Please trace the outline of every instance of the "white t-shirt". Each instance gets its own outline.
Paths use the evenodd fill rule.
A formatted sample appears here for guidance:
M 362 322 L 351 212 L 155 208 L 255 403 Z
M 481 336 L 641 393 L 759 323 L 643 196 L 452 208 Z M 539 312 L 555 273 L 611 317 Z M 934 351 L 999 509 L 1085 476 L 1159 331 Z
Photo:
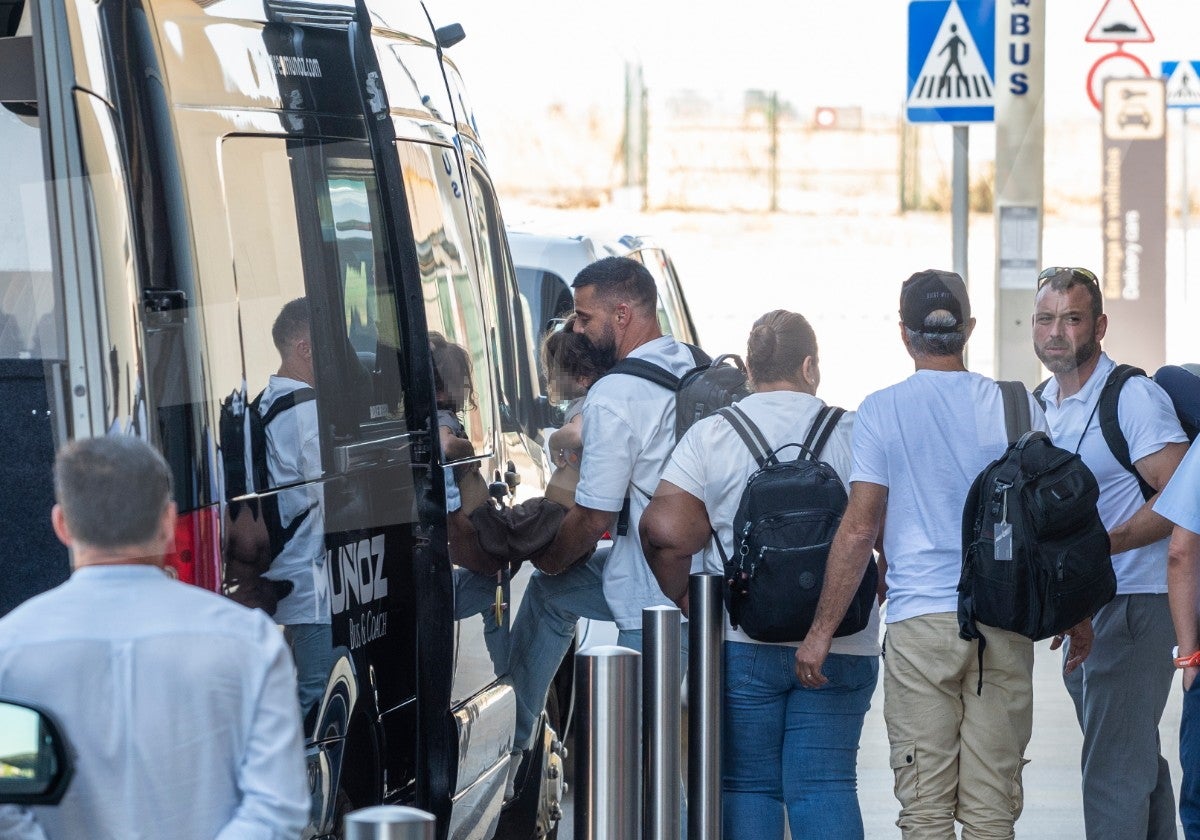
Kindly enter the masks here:
M 638 532 L 639 519 L 658 483 L 661 471 L 674 445 L 675 404 L 674 393 L 653 382 L 627 374 L 609 374 L 600 378 L 589 390 L 583 406 L 583 439 L 585 443 L 575 499 L 578 504 L 597 510 L 619 513 L 627 496 L 631 502 L 627 535 L 613 535 L 614 543 L 603 572 L 604 593 L 615 620 L 621 629 L 640 629 L 642 608 L 659 605 L 673 605 L 662 593 L 642 553 Z M 629 356 L 651 362 L 680 377 L 696 365 L 690 349 L 669 336 L 662 336 L 635 349 Z
M 1174 524 L 1194 533 L 1200 534 L 1200 446 L 1192 445 L 1187 454 L 1154 504 L 1154 511 Z
M 264 576 L 270 579 L 291 581 L 294 587 L 291 593 L 279 601 L 274 619 L 278 624 L 330 624 L 331 608 L 325 568 L 325 536 L 321 485 L 313 481 L 322 477 L 318 418 L 316 400 L 308 400 L 279 413 L 266 428 L 268 474 L 272 487 L 300 484 L 278 493 L 281 523 L 286 527 L 306 510 L 311 511 Z M 296 390 L 309 387 L 306 383 L 272 374 L 260 404 L 260 412 L 265 415 L 277 399 Z
M 734 429 L 723 417 L 709 417 L 694 424 L 679 442 L 663 472 L 663 478 L 704 502 L 711 523 L 729 556 L 733 542 L 733 522 L 748 478 L 758 467 L 753 455 Z M 772 391 L 750 395 L 737 403 L 774 447 L 804 440 L 817 413 L 825 404 L 817 397 L 793 391 Z M 851 468 L 851 438 L 854 421 L 852 413 L 846 413 L 818 457 L 832 466 L 845 484 Z M 874 610 L 868 627 L 856 634 L 833 639 L 831 653 L 874 656 L 879 654 L 879 613 Z M 724 574 L 721 558 L 711 539 L 703 554 L 704 570 L 711 573 Z M 758 644 L 740 629 L 732 628 L 726 615 L 725 639 Z M 795 457 L 799 450 L 786 450 L 780 457 Z
M 1098 510 L 1105 528 L 1110 531 L 1130 519 L 1145 503 L 1137 479 L 1119 464 L 1103 437 L 1097 406 L 1104 383 L 1116 364 L 1103 352 L 1096 368 L 1079 392 L 1058 402 L 1058 382 L 1052 378 L 1042 393 L 1046 415 L 1056 445 L 1078 453 L 1097 479 L 1100 490 Z M 1118 404 L 1118 420 L 1129 446 L 1130 456 L 1133 463 L 1160 450 L 1170 442 L 1187 442 L 1168 395 L 1148 377 L 1130 378 L 1123 387 Z M 1112 556 L 1118 594 L 1163 593 L 1167 592 L 1166 569 L 1168 539 Z
M 923 615 L 956 611 L 962 560 L 962 511 L 969 488 L 979 473 L 1007 449 L 1002 393 L 994 381 L 973 372 L 919 370 L 902 382 L 868 396 L 858 410 L 854 429 L 852 482 L 868 482 L 888 488 L 884 541 L 887 569 L 888 598 L 885 622 L 892 623 Z M 1045 418 L 1033 397 L 1029 396 L 1032 429 L 1047 431 Z

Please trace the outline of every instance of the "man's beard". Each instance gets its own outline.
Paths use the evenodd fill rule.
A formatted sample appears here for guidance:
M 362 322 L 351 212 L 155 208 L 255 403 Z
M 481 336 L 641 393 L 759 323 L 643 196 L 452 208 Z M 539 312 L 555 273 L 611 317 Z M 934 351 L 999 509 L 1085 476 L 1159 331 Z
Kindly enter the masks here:
M 1053 357 L 1048 355 L 1043 349 L 1035 347 L 1036 354 L 1042 363 L 1054 374 L 1064 374 L 1076 370 L 1081 365 L 1089 360 L 1098 353 L 1099 344 L 1094 338 L 1078 346 L 1073 354 L 1069 356 L 1061 356 Z
M 585 336 L 591 357 L 597 368 L 603 371 L 608 371 L 617 363 L 615 335 L 610 325 L 602 335 L 599 345 Z

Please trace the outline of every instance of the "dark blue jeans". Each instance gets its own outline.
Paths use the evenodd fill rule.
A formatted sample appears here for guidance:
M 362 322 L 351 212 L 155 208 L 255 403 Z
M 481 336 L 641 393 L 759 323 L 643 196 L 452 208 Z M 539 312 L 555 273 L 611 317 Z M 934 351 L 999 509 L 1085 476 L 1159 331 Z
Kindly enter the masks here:
M 785 809 L 793 837 L 809 837 L 827 840 L 862 840 L 864 831 L 856 790 L 856 761 L 861 730 L 879 674 L 879 657 L 830 654 L 822 670 L 830 682 L 818 690 L 803 688 L 794 672 L 795 647 L 725 641 L 723 806 L 724 840 L 780 840 L 784 835 Z
M 1184 695 L 1180 728 L 1180 760 L 1182 768 L 1182 781 L 1180 793 L 1179 812 L 1186 840 L 1200 840 L 1200 678 L 1198 678 Z

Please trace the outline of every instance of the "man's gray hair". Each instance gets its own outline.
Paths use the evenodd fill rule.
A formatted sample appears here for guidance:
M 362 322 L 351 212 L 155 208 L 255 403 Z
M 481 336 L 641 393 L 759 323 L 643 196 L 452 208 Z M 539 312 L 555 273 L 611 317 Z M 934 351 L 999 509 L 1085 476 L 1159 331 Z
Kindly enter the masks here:
M 119 548 L 144 544 L 156 535 L 162 514 L 172 497 L 172 480 L 167 464 L 157 451 L 141 440 L 125 435 L 80 440 L 64 447 L 57 455 L 54 470 L 55 494 L 73 538 L 87 545 L 99 548 Z
M 957 357 L 963 354 L 967 337 L 965 330 L 957 332 L 920 332 L 904 327 L 907 341 L 913 356 L 946 356 Z M 936 310 L 924 318 L 924 326 L 928 328 L 946 328 L 956 326 L 958 322 L 955 316 L 946 310 Z

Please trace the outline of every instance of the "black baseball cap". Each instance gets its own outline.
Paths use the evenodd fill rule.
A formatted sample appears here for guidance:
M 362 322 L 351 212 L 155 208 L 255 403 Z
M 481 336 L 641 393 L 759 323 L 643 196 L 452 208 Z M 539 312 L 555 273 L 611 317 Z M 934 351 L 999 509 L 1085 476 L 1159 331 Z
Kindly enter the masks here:
M 929 269 L 915 273 L 904 282 L 900 296 L 900 314 L 902 323 L 911 330 L 924 333 L 951 333 L 964 331 L 971 316 L 970 305 L 965 284 L 961 276 L 953 272 Z M 944 310 L 953 316 L 956 323 L 952 325 L 933 327 L 926 326 L 924 322 L 928 315 L 939 310 Z

